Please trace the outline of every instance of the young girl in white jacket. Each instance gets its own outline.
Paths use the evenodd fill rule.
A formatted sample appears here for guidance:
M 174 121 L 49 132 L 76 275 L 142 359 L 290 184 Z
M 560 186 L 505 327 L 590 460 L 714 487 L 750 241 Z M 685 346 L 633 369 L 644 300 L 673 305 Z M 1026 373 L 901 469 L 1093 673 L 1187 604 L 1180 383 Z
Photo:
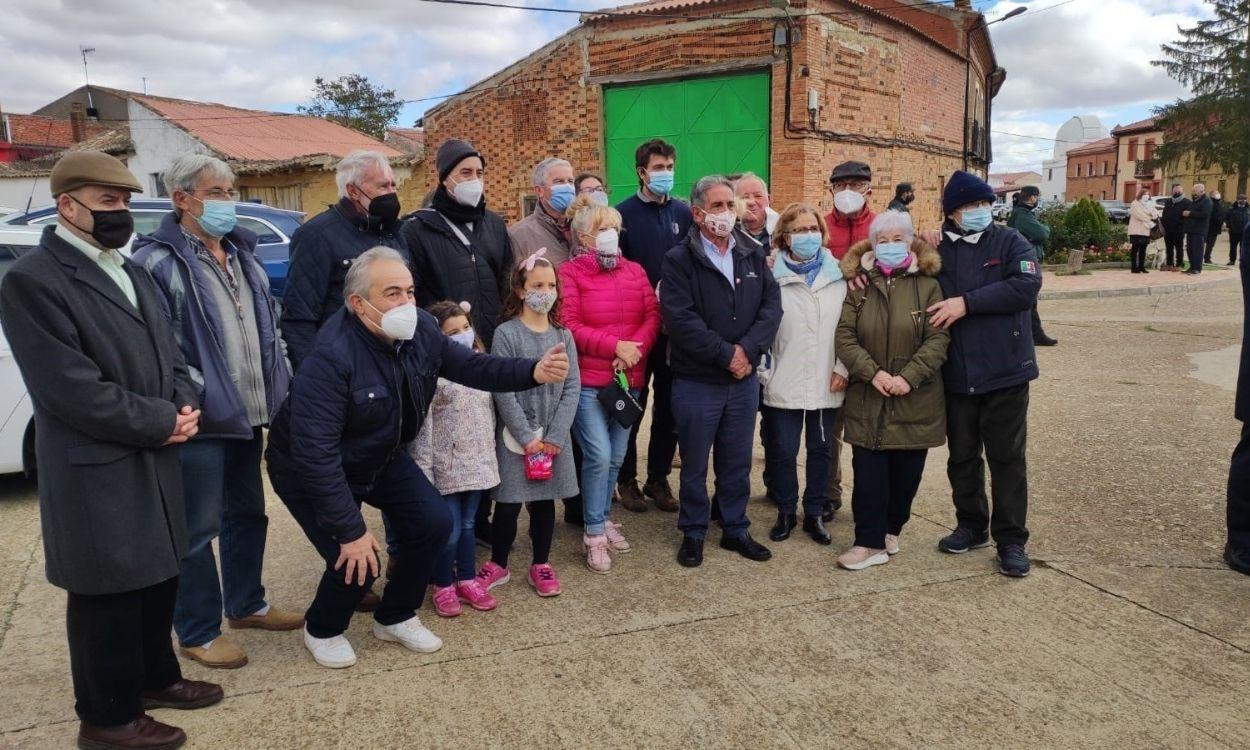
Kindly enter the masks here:
M 783 315 L 779 331 L 759 370 L 763 388 L 762 413 L 766 426 L 765 457 L 770 494 L 778 500 L 778 518 L 769 535 L 773 541 L 786 540 L 797 525 L 798 490 L 797 461 L 801 437 L 806 430 L 806 475 L 803 496 L 803 529 L 815 542 L 828 545 L 832 540 L 821 519 L 828 476 L 832 468 L 830 445 L 836 411 L 842 404 L 847 383 L 845 367 L 838 361 L 834 349 L 834 338 L 847 289 L 839 264 L 826 247 L 827 231 L 818 212 L 807 205 L 795 203 L 783 210 L 772 236 L 777 258 L 772 271 L 781 289 Z

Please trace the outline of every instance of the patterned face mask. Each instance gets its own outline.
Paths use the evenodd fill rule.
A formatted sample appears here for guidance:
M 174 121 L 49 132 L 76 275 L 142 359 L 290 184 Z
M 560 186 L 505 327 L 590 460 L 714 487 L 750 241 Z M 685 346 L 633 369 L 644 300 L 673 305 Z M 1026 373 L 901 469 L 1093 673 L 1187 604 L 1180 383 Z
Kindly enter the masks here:
M 526 306 L 538 314 L 545 315 L 551 311 L 557 299 L 557 293 L 553 291 L 549 292 L 530 291 L 526 293 L 525 301 Z

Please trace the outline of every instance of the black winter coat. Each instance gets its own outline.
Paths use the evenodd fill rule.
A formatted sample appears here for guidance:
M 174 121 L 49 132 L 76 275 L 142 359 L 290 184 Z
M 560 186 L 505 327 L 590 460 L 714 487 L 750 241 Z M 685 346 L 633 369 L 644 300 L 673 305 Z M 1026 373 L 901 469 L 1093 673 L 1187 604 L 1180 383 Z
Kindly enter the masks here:
M 471 230 L 466 226 L 457 225 L 469 244 L 465 244 L 451 228 L 450 220 L 433 209 L 422 209 L 409 216 L 402 232 L 412 255 L 417 284 L 418 304 L 424 307 L 439 301 L 471 302 L 471 322 L 479 337 L 489 349 L 502 309 L 502 301 L 508 287 L 512 249 L 506 226 L 501 216 L 486 210 L 482 220 L 475 222 Z
M 1160 220 L 1166 233 L 1179 233 L 1183 231 L 1184 220 L 1183 212 L 1190 209 L 1191 205 L 1191 200 L 1187 198 L 1183 198 L 1179 201 L 1175 201 L 1170 199 L 1165 203 Z
M 328 318 L 344 306 L 343 291 L 345 275 L 352 261 L 365 251 L 377 246 L 385 246 L 397 250 L 411 266 L 411 258 L 400 232 L 401 222 L 381 226 L 363 215 L 345 198 L 305 223 L 293 233 L 290 248 L 290 262 L 282 303 L 281 332 L 292 368 L 297 368 L 313 347 L 317 331 Z
M 976 395 L 1026 383 L 1038 377 L 1031 327 L 1031 313 L 1042 284 L 1041 272 L 1033 246 L 1015 230 L 992 223 L 974 244 L 963 237 L 954 241 L 950 235 L 953 226 L 948 222 L 938 249 L 942 262 L 939 279 L 945 298 L 963 297 L 968 313 L 950 328 L 951 341 L 943 375 L 947 392 Z
M 1212 201 L 1208 196 L 1204 195 L 1196 200 L 1191 200 L 1188 209 L 1190 213 L 1183 221 L 1183 230 L 1185 234 L 1207 234 L 1212 210 Z
M 1218 235 L 1222 232 L 1226 210 L 1226 205 L 1220 200 L 1210 199 L 1212 204 L 1208 227 L 1208 236 Z
M 1241 237 L 1245 233 L 1247 224 L 1250 223 L 1250 203 L 1245 206 L 1240 206 L 1234 203 L 1228 209 L 1225 215 L 1224 220 L 1231 237 Z
M 737 381 L 727 368 L 732 358 L 734 344 L 743 346 L 748 361 L 756 364 L 771 345 L 779 327 L 782 315 L 780 288 L 766 263 L 765 252 L 759 243 L 741 230 L 734 230 L 734 272 L 736 283 L 732 288 L 725 277 L 705 255 L 698 225 L 692 227 L 685 241 L 670 250 L 664 258 L 659 294 L 663 318 L 669 337 L 671 366 L 674 376 L 712 384 L 731 384 Z
M 272 423 L 266 455 L 271 475 L 300 483 L 305 496 L 311 499 L 320 526 L 340 543 L 357 539 L 366 531 L 357 500 L 370 492 L 378 476 L 401 447 L 402 434 L 418 434 L 440 376 L 476 389 L 491 391 L 518 391 L 534 388 L 534 360 L 493 357 L 475 352 L 445 337 L 432 315 L 420 310 L 417 332 L 412 340 L 389 346 L 372 333 L 344 306 L 320 329 L 315 347 L 296 374 L 289 396 Z M 415 403 L 415 425 L 401 425 L 405 387 Z

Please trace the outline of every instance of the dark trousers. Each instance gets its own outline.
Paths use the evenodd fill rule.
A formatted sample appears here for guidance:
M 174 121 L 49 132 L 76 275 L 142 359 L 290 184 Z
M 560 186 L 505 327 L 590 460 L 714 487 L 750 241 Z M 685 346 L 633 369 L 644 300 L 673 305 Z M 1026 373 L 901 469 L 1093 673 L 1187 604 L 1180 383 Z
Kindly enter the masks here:
M 1045 334 L 1040 317 L 1037 300 L 1035 301 L 1031 309 L 1031 335 L 1035 343 L 1046 335 Z
M 769 491 L 777 498 L 779 511 L 791 514 L 796 513 L 799 494 L 797 463 L 801 437 L 805 434 L 806 456 L 805 483 L 803 494 L 803 510 L 805 517 L 818 517 L 823 510 L 830 466 L 830 454 L 829 443 L 837 410 L 832 408 L 806 411 L 799 409 L 784 409 L 761 406 L 766 469 L 772 467 L 764 481 Z
M 1227 521 L 1228 543 L 1231 547 L 1250 553 L 1250 421 L 1243 424 L 1240 440 L 1233 453 L 1230 468 L 1227 490 Z
M 646 483 L 666 480 L 671 472 L 678 442 L 672 405 L 673 375 L 667 359 L 668 337 L 661 334 L 648 357 L 648 367 L 650 374 L 650 388 L 642 391 L 639 401 L 644 408 L 650 404 L 652 412 L 650 434 L 647 454 Z M 618 479 L 619 483 L 637 481 L 638 467 L 637 441 L 641 419 L 632 429 L 627 450 Z
M 1166 265 L 1170 266 L 1179 267 L 1184 266 L 1184 246 L 1185 236 L 1182 230 L 1165 230 L 1164 241 L 1165 241 Z
M 1204 260 L 1208 263 L 1212 262 L 1212 255 L 1219 236 L 1219 232 L 1209 232 L 1205 238 L 1205 249 Z
M 1191 233 L 1186 235 L 1186 250 L 1190 265 L 1189 271 L 1197 273 L 1201 272 L 1206 250 L 1206 237 L 1205 233 Z
M 705 537 L 710 518 L 710 506 L 706 484 L 710 452 L 715 473 L 715 489 L 722 515 L 721 525 L 725 535 L 732 538 L 745 535 L 749 526 L 746 511 L 750 490 L 750 476 L 759 392 L 758 378 L 754 374 L 732 384 L 708 384 L 686 379 L 674 379 L 672 393 L 672 411 L 676 421 L 682 461 L 679 497 L 680 505 L 678 527 L 684 535 L 700 539 Z
M 1145 270 L 1145 265 L 1146 253 L 1150 240 L 1149 236 L 1137 235 L 1130 236 L 1131 254 L 1131 266 L 1133 271 L 1140 271 Z
M 492 560 L 501 567 L 507 569 L 510 555 L 517 533 L 518 519 L 522 505 L 525 505 L 529 515 L 529 534 L 532 546 L 532 564 L 536 565 L 548 563 L 554 532 L 554 500 L 540 500 L 523 503 L 496 503 L 494 525 L 492 531 Z
M 142 692 L 163 690 L 182 678 L 170 637 L 179 578 L 175 577 L 139 590 L 104 595 L 68 594 L 66 623 L 76 712 L 82 722 L 97 726 L 115 726 L 131 722 L 144 714 Z
M 392 625 L 411 619 L 420 606 L 435 565 L 450 535 L 452 518 L 446 502 L 413 461 L 407 451 L 396 451 L 380 473 L 371 491 L 355 501 L 377 507 L 388 520 L 396 547 L 393 574 L 387 577 L 380 604 L 374 613 L 374 620 L 383 625 Z M 308 632 L 319 639 L 341 635 L 347 628 L 356 607 L 376 577 L 370 573 L 364 586 L 345 582 L 345 569 L 334 570 L 341 546 L 319 525 L 312 501 L 295 475 L 277 468 L 271 461 L 270 474 L 274 489 L 327 564 L 306 618 Z
M 885 534 L 899 535 L 910 517 L 912 504 L 920 484 L 927 456 L 927 450 L 874 450 L 852 446 L 852 462 L 854 481 L 852 496 L 852 509 L 855 525 L 855 545 L 879 550 L 885 549 Z
M 958 525 L 980 533 L 988 527 L 996 544 L 1026 544 L 1029 535 L 1026 525 L 1028 498 L 1026 454 L 1029 386 L 1025 384 L 978 395 L 947 393 L 946 402 L 949 455 L 947 471 L 952 490 Z M 992 514 L 986 497 L 984 471 L 986 461 L 989 465 L 993 505 Z
M 1234 235 L 1230 233 L 1229 238 L 1230 242 L 1229 253 L 1229 263 L 1232 264 L 1236 263 L 1238 255 L 1238 250 L 1243 237 L 1242 233 Z
M 773 444 L 774 438 L 771 432 L 772 425 L 767 417 L 767 411 L 771 408 L 764 404 L 763 395 L 763 387 L 761 383 L 759 400 L 760 408 L 760 419 L 759 423 L 760 443 L 765 449 L 765 458 L 762 479 L 769 500 L 777 501 L 776 492 L 777 470 L 779 451 L 769 451 L 769 446 Z M 793 512 L 796 506 L 792 505 L 789 512 Z
M 844 413 L 843 409 L 838 409 L 834 419 L 831 432 L 827 433 L 829 440 L 830 470 L 828 475 L 825 493 L 825 500 L 837 508 L 842 505 L 842 469 L 840 459 L 841 449 L 843 445 L 842 439 L 844 428 Z

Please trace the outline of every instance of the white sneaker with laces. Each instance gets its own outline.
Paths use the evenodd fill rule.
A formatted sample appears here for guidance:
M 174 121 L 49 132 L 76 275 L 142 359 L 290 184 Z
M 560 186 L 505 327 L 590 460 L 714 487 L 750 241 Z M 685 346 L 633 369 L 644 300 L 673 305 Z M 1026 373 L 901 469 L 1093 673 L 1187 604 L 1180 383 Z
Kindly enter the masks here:
M 342 635 L 335 636 L 330 638 L 318 638 L 310 635 L 306 626 L 303 630 L 303 640 L 305 646 L 311 654 L 315 662 L 324 667 L 335 669 L 347 668 L 356 664 L 357 658 L 353 648 L 348 640 Z
M 414 616 L 408 620 L 392 625 L 383 625 L 375 621 L 373 625 L 373 635 L 381 641 L 400 643 L 410 650 L 422 653 L 435 653 L 443 647 L 443 641 L 422 624 L 418 616 Z

